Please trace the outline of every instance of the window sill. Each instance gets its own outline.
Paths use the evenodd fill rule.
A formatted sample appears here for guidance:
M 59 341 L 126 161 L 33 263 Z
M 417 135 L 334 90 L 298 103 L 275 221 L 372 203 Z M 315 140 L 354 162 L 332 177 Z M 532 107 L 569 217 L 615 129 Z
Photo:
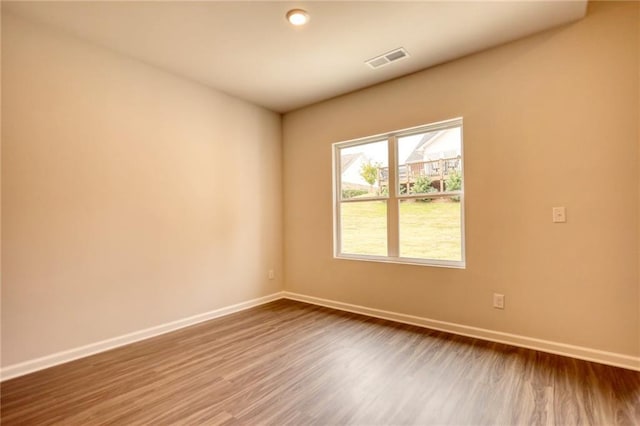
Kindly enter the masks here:
M 359 261 L 383 263 L 399 264 L 417 266 L 436 267 L 458 269 L 466 269 L 466 261 L 454 261 L 430 259 L 430 260 L 410 258 L 398 257 L 379 256 L 359 255 L 340 254 L 338 255 L 334 255 L 334 259 L 353 261 Z

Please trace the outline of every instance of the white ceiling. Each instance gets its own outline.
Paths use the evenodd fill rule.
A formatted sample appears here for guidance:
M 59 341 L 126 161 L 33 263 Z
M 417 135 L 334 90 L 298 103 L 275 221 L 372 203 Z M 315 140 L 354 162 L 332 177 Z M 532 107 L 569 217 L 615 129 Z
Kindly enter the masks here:
M 3 10 L 62 29 L 79 37 L 157 66 L 278 112 L 285 112 L 322 100 L 404 75 L 478 51 L 582 18 L 586 12 L 586 0 L 556 1 L 472 1 L 468 2 L 424 1 L 403 2 L 393 1 L 362 2 L 312 1 L 295 2 L 287 1 L 268 2 L 243 0 L 222 2 L 147 2 L 137 1 L 115 2 L 2 2 Z M 406 47 L 411 57 L 375 70 L 370 69 L 363 61 L 399 47 Z M 294 28 L 285 21 L 284 14 L 293 7 L 306 9 L 312 18 L 304 28 Z

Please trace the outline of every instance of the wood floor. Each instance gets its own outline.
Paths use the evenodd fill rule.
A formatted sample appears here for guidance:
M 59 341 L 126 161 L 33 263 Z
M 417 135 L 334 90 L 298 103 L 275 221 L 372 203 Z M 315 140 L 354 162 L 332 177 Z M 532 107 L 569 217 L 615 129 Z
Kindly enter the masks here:
M 285 300 L 280 301 L 1 383 L 1 419 L 3 425 L 54 424 L 74 425 L 261 424 L 323 425 L 327 424 L 392 425 L 530 425 L 640 425 L 640 373 L 504 345 L 472 339 Z

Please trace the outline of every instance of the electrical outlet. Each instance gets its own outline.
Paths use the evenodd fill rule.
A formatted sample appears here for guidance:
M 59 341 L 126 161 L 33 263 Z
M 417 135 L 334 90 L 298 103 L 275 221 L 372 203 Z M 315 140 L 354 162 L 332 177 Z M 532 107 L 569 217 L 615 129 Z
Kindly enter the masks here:
M 275 276 L 274 270 L 269 270 L 268 273 L 268 279 L 272 280 L 273 278 L 274 280 Z
M 497 309 L 504 309 L 505 296 L 502 294 L 494 293 L 493 298 L 493 307 Z

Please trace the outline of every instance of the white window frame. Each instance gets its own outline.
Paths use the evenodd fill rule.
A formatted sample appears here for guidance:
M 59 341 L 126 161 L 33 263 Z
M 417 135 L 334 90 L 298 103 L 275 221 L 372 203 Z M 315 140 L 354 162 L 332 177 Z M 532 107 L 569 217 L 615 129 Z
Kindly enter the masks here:
M 465 214 L 464 189 L 465 185 L 464 168 L 463 118 L 457 118 L 368 137 L 334 143 L 332 147 L 333 153 L 333 188 L 334 234 L 334 258 L 341 259 L 396 263 L 465 269 L 466 265 L 465 246 Z M 450 191 L 421 194 L 399 194 L 397 154 L 398 138 L 415 134 L 447 129 L 460 127 L 462 189 L 458 191 Z M 400 238 L 399 233 L 399 208 L 401 200 L 449 197 L 460 196 L 461 261 L 399 257 Z M 388 195 L 365 197 L 354 199 L 342 199 L 341 164 L 341 149 L 381 141 L 388 141 Z M 343 203 L 363 202 L 378 200 L 387 202 L 387 256 L 382 256 L 341 253 L 341 207 Z

